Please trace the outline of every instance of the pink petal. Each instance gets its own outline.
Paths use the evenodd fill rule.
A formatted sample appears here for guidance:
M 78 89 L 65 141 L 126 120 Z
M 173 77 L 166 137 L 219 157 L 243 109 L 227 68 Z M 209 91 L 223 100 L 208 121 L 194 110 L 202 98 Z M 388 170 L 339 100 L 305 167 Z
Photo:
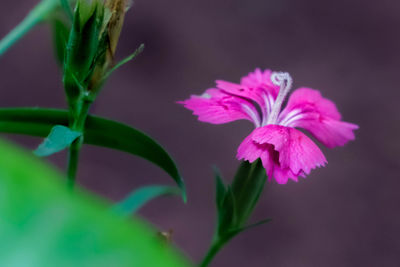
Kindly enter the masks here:
M 272 94 L 275 99 L 279 91 L 279 86 L 273 84 L 270 77 L 271 77 L 272 71 L 268 69 L 262 71 L 258 68 L 253 72 L 251 72 L 246 76 L 241 79 L 241 85 L 245 86 L 249 88 L 255 88 L 259 87 L 264 88 L 264 90 Z
M 296 182 L 298 182 L 298 175 L 294 174 L 289 168 L 283 169 L 278 165 L 275 165 L 273 175 L 278 184 L 286 184 L 288 181 L 290 179 Z
M 289 99 L 287 106 L 282 112 L 280 116 L 280 120 L 284 126 L 297 127 L 301 127 L 307 130 L 322 143 L 328 147 L 342 146 L 355 138 L 353 131 L 359 128 L 357 125 L 350 123 L 341 121 L 341 116 L 334 103 L 326 98 L 323 98 L 319 91 L 307 88 L 300 88 L 293 92 Z
M 263 167 L 264 167 L 269 178 L 271 178 L 274 168 L 275 163 L 274 162 L 274 151 L 272 146 L 267 144 L 259 144 L 253 141 L 252 135 L 254 132 L 246 137 L 240 145 L 237 152 L 237 158 L 240 160 L 246 160 L 251 163 L 255 161 L 259 158 L 262 160 Z
M 324 166 L 327 161 L 320 150 L 311 139 L 301 132 L 293 128 L 276 125 L 269 125 L 258 128 L 254 131 L 253 138 L 254 141 L 260 144 L 269 144 L 273 145 L 275 150 L 279 153 L 279 161 L 281 169 L 290 169 L 295 175 L 309 174 L 311 170 L 317 167 Z
M 242 98 L 230 95 L 218 89 L 208 89 L 202 96 L 193 95 L 188 99 L 184 101 L 178 101 L 178 103 L 183 104 L 185 108 L 192 110 L 194 115 L 197 115 L 200 121 L 216 124 L 221 124 L 243 119 L 253 121 L 257 126 L 260 122 L 259 116 L 257 111 L 252 103 Z
M 301 127 L 307 130 L 323 144 L 328 147 L 331 148 L 338 146 L 343 146 L 348 142 L 355 139 L 355 136 L 353 131 L 359 128 L 357 125 L 351 123 L 335 120 L 328 118 L 321 118 L 318 120 L 299 120 L 296 124 L 296 126 Z
M 322 97 L 322 96 L 318 90 L 307 88 L 299 88 L 292 93 L 289 99 L 285 110 L 289 110 L 299 109 L 305 112 L 316 112 L 326 117 L 329 117 L 333 119 L 340 120 L 341 116 L 337 109 L 335 104 L 332 101 Z
M 317 167 L 324 166 L 326 159 L 314 142 L 301 132 L 293 128 L 276 125 L 269 125 L 255 129 L 241 144 L 238 149 L 237 158 L 240 160 L 246 160 L 253 162 L 260 157 L 267 174 L 271 180 L 272 176 L 279 184 L 285 184 L 290 179 L 298 182 L 298 176 L 304 176 L 310 173 L 311 170 Z
M 249 75 L 242 78 L 240 84 L 233 83 L 221 80 L 216 80 L 217 87 L 227 93 L 247 99 L 251 100 L 257 103 L 263 112 L 268 111 L 272 108 L 272 103 L 276 98 L 279 91 L 279 86 L 274 85 L 270 80 L 270 76 L 272 72 L 270 70 L 266 70 L 262 73 L 260 69 L 256 69 L 254 73 L 249 73 Z M 267 116 L 267 113 L 262 115 Z

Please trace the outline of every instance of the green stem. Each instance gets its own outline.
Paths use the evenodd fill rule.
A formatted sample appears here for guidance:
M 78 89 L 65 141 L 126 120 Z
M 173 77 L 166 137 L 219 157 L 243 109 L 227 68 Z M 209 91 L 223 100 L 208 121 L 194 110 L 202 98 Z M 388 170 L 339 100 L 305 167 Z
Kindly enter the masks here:
M 80 137 L 72 143 L 69 149 L 68 168 L 67 173 L 68 185 L 71 190 L 73 190 L 76 181 L 76 177 L 78 166 L 80 149 L 81 149 L 83 141 L 83 137 Z
M 8 49 L 20 39 L 36 25 L 45 19 L 47 15 L 53 11 L 59 4 L 59 0 L 43 0 L 38 4 L 37 4 L 23 20 L 23 21 L 7 34 L 0 42 L 0 56 L 4 54 Z
M 77 171 L 78 167 L 80 150 L 82 146 L 83 142 L 83 136 L 81 136 L 71 144 L 69 150 L 68 167 L 67 171 L 68 185 L 71 190 L 75 187 Z M 83 100 L 80 105 L 78 117 L 73 120 L 71 127 L 72 130 L 82 132 L 84 131 L 84 127 L 88 113 L 91 103 L 87 101 Z
M 215 256 L 223 247 L 229 240 L 230 238 L 222 240 L 223 239 L 217 238 L 213 241 L 213 242 L 203 260 L 199 266 L 200 267 L 207 267 L 213 259 Z

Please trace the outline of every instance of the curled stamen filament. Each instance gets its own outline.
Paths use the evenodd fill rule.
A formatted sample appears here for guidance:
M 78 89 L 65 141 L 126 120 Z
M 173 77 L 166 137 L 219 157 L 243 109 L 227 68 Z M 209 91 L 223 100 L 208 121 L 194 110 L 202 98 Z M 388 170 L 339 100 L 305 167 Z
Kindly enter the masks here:
M 271 80 L 275 85 L 279 85 L 280 87 L 279 93 L 275 102 L 272 108 L 272 110 L 267 122 L 267 124 L 276 124 L 277 122 L 278 116 L 283 102 L 286 96 L 291 89 L 292 85 L 292 81 L 293 81 L 289 73 L 285 72 L 273 72 L 271 76 Z

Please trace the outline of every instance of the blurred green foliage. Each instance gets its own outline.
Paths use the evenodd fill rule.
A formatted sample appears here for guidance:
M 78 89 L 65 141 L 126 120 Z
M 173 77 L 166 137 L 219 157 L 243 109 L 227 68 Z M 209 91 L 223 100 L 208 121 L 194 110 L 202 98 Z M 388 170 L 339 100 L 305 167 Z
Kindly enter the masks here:
M 165 266 L 177 267 L 189 266 L 183 258 L 167 244 L 161 241 L 155 232 L 144 223 L 136 218 L 127 220 L 110 211 L 108 205 L 103 201 L 82 192 L 71 193 L 67 191 L 60 175 L 38 159 L 15 147 L 5 142 L 0 140 L 0 206 L 0 235 L 2 239 L 0 247 L 0 266 L 12 267 L 17 266 L 44 267 L 83 266 L 110 267 L 131 266 L 146 267 Z

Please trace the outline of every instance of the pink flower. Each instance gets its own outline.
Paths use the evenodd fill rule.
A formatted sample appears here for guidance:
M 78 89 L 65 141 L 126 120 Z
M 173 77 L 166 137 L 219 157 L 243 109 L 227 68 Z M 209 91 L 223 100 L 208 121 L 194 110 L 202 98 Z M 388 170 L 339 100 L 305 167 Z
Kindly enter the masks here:
M 238 146 L 237 159 L 252 162 L 260 158 L 269 178 L 274 177 L 279 184 L 286 184 L 289 178 L 297 182 L 299 176 L 305 177 L 314 168 L 324 166 L 327 162 L 322 152 L 312 140 L 296 128 L 302 128 L 310 132 L 316 139 L 329 148 L 343 145 L 355 138 L 353 131 L 359 128 L 356 124 L 341 121 L 341 116 L 333 102 L 321 96 L 319 91 L 308 88 L 299 88 L 292 93 L 285 108 L 281 110 L 284 101 L 292 86 L 292 77 L 287 73 L 256 70 L 247 76 L 242 78 L 240 84 L 223 81 L 216 81 L 216 88 L 209 89 L 199 96 L 192 95 L 190 99 L 179 102 L 192 111 L 200 121 L 216 124 L 220 124 L 242 119 L 248 120 L 254 123 L 256 129 Z

